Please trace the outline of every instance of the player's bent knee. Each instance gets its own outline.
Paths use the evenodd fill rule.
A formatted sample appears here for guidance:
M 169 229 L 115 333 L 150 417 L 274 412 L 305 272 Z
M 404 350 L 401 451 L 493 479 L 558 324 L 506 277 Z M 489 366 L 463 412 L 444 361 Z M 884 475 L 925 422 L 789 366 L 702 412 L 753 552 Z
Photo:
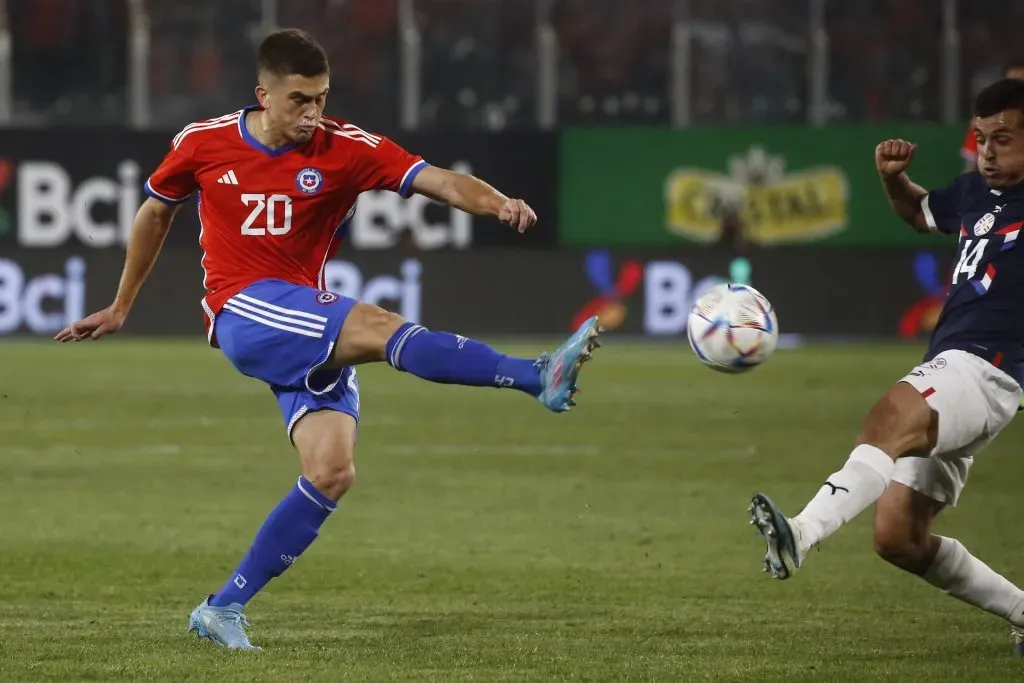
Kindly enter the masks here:
M 340 460 L 325 459 L 313 463 L 303 468 L 303 476 L 315 486 L 319 491 L 332 500 L 339 500 L 353 486 L 355 479 L 355 470 L 354 463 L 350 460 L 346 463 Z
M 292 433 L 292 439 L 300 459 L 303 476 L 328 498 L 338 500 L 353 486 L 355 478 L 354 455 L 356 423 L 352 416 L 338 412 L 326 410 L 306 414 L 296 425 Z
M 880 525 L 876 523 L 874 538 L 874 547 L 877 554 L 887 562 L 908 572 L 920 575 L 927 571 L 934 557 L 934 553 L 927 541 L 928 537 L 920 539 L 915 539 L 913 533 L 905 527 L 894 525 Z
M 934 445 L 937 432 L 937 416 L 927 402 L 915 388 L 905 383 L 899 383 L 877 402 L 870 411 L 862 426 L 857 443 L 875 446 L 895 458 L 914 453 L 927 453 Z
M 903 515 L 894 516 L 885 514 L 880 510 L 876 517 L 874 531 L 874 544 L 875 552 L 883 559 L 889 563 L 908 571 L 912 571 L 921 564 L 921 554 L 922 539 L 914 539 L 914 533 L 911 520 Z
M 373 305 L 359 302 L 352 309 L 343 325 L 333 353 L 330 365 L 336 367 L 342 367 L 371 362 L 385 361 L 387 343 L 405 321 L 401 316 Z
M 895 482 L 883 495 L 877 503 L 874 527 L 874 546 L 877 554 L 891 564 L 914 574 L 923 575 L 931 565 L 937 548 L 932 531 L 933 520 L 942 509 L 942 504 Z
M 875 537 L 875 552 L 884 560 L 890 564 L 905 570 L 909 571 L 914 564 L 911 550 L 897 538 Z
M 355 470 L 353 450 L 350 444 L 323 440 L 300 453 L 302 464 L 303 476 L 326 496 L 334 500 L 340 499 L 352 486 L 355 480 Z

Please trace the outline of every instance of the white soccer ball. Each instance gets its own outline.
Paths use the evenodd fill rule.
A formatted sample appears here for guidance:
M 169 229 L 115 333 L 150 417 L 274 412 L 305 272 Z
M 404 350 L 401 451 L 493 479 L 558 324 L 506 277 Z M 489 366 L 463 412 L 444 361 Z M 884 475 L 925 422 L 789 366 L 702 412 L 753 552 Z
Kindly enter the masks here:
M 738 373 L 747 371 L 765 362 L 775 351 L 778 340 L 778 328 L 776 314 L 768 299 L 752 287 L 739 284 L 722 283 L 713 286 L 700 296 L 691 309 L 688 319 L 688 337 L 692 350 L 705 365 L 721 372 Z

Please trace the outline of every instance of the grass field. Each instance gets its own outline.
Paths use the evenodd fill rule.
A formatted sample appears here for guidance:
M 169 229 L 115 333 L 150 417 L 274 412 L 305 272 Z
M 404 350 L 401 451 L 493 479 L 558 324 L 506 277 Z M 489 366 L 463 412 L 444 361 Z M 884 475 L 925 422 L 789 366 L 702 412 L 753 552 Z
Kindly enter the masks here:
M 269 509 L 293 484 L 298 470 L 269 391 L 241 376 L 204 343 L 115 340 L 77 345 L 6 343 L 0 350 L 0 680 L 388 680 L 1001 681 L 1024 679 L 1024 662 L 1012 660 L 1005 624 L 885 565 L 871 550 L 869 514 L 838 533 L 791 582 L 775 582 L 760 572 L 761 543 L 747 523 L 746 505 L 753 491 L 762 489 L 793 514 L 846 457 L 863 412 L 919 357 L 919 347 L 809 348 L 780 352 L 764 367 L 744 376 L 721 376 L 698 365 L 686 348 L 609 342 L 584 374 L 578 410 L 556 417 L 517 393 L 430 385 L 382 366 L 361 369 L 362 411 L 357 483 L 307 554 L 249 606 L 253 640 L 266 650 L 243 654 L 218 649 L 185 633 L 189 611 L 228 576 Z M 1024 476 L 1024 422 L 1017 422 L 979 459 L 962 503 L 939 526 L 1012 579 L 1024 582 L 1020 492 Z M 532 355 L 542 347 L 510 347 Z

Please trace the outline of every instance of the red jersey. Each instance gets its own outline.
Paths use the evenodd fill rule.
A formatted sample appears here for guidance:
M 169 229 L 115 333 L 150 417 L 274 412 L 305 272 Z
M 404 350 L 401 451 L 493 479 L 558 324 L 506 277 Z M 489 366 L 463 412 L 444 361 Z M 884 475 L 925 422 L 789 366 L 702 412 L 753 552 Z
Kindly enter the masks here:
M 969 128 L 962 143 L 961 150 L 961 155 L 966 162 L 972 163 L 976 163 L 978 155 L 977 145 L 977 141 L 974 133 L 973 128 Z
M 428 164 L 419 156 L 413 155 L 385 137 L 369 133 L 345 121 L 324 117 L 308 143 L 271 149 L 254 138 L 245 127 L 245 114 L 260 107 L 254 106 L 219 118 L 193 123 L 176 135 L 164 160 L 146 182 L 145 189 L 149 195 L 168 204 L 182 203 L 198 190 L 205 295 L 202 301 L 211 344 L 214 318 L 228 299 L 257 280 L 272 279 L 323 289 L 323 270 L 341 242 L 340 229 L 352 215 L 360 192 L 385 188 L 409 197 L 414 177 Z

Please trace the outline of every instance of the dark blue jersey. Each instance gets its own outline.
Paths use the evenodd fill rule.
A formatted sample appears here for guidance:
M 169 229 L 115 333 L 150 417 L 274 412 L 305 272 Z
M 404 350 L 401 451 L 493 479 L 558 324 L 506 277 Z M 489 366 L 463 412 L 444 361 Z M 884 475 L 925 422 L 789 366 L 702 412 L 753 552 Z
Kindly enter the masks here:
M 922 199 L 922 207 L 928 226 L 933 230 L 949 234 L 959 234 L 958 258 L 954 267 L 947 299 L 930 341 L 926 362 L 945 350 L 959 349 L 981 357 L 1007 372 L 1019 382 L 1024 382 L 1024 245 L 1019 237 L 1024 223 L 1024 184 L 1005 190 L 991 189 L 978 171 L 957 177 L 945 188 L 932 191 Z

